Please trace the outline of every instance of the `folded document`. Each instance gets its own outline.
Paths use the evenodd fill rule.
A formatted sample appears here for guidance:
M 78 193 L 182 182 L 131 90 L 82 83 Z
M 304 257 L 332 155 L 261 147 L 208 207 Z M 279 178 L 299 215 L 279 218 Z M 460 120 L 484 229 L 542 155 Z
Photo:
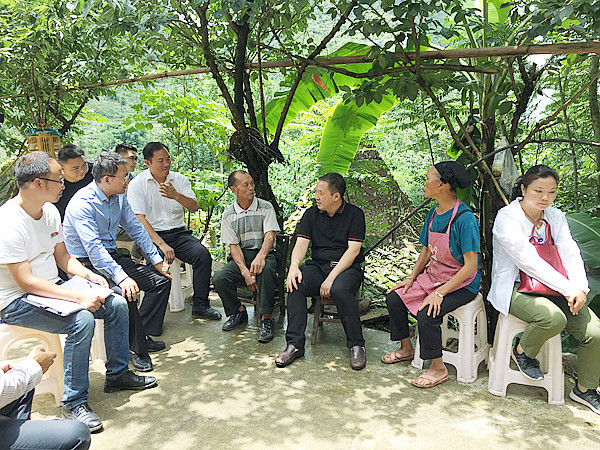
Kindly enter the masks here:
M 22 299 L 33 305 L 47 310 L 61 316 L 67 316 L 75 312 L 85 309 L 81 304 L 75 302 L 62 299 L 44 297 L 30 294 Z M 105 298 L 114 293 L 111 289 L 103 287 L 78 276 L 76 276 L 59 286 L 82 292 L 89 292 Z

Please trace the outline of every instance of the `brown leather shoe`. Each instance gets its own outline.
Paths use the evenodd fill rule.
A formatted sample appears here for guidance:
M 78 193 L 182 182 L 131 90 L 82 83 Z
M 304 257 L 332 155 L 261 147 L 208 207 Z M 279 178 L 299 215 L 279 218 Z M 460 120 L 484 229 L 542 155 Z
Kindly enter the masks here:
M 366 354 L 365 347 L 357 346 L 353 346 L 350 350 L 350 364 L 353 370 L 359 370 L 363 369 L 366 365 Z
M 303 349 L 297 349 L 293 344 L 287 344 L 286 348 L 275 360 L 276 365 L 281 368 L 289 365 L 296 359 L 304 356 L 305 350 Z

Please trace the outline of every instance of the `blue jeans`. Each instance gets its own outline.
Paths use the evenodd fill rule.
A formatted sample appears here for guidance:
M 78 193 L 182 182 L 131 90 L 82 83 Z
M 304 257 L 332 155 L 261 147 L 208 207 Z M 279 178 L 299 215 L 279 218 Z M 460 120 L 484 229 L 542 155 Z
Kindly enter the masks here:
M 64 407 L 71 409 L 87 401 L 89 384 L 89 358 L 91 343 L 94 332 L 95 318 L 104 319 L 105 344 L 107 357 L 106 368 L 106 378 L 110 380 L 116 379 L 128 369 L 129 358 L 128 317 L 128 308 L 126 300 L 122 297 L 117 295 L 111 295 L 106 300 L 103 306 L 93 314 L 88 310 L 82 310 L 65 317 L 53 313 L 41 308 L 31 305 L 20 298 L 14 300 L 0 313 L 3 323 L 41 330 L 50 333 L 67 334 L 63 353 L 64 367 L 64 384 L 65 390 L 62 401 Z

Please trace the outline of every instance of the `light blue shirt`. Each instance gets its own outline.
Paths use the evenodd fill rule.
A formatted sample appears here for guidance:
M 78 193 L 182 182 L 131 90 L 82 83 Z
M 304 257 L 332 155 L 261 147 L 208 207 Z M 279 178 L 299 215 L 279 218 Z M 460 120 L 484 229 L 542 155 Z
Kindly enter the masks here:
M 119 225 L 123 227 L 127 233 L 138 245 L 152 265 L 161 263 L 162 259 L 144 227 L 133 212 L 124 194 L 112 195 L 109 199 L 94 181 L 87 186 L 79 190 L 70 201 L 67 207 L 63 224 L 63 231 L 68 252 L 76 258 L 88 258 L 95 269 L 118 284 L 128 276 L 121 266 L 112 258 L 109 252 L 117 251 L 116 238 Z

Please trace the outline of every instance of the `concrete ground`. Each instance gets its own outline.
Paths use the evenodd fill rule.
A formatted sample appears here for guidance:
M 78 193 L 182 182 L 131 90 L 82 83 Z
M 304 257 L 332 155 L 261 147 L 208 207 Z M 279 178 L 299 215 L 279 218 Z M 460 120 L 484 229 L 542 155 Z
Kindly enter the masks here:
M 366 370 L 354 371 L 349 367 L 349 355 L 341 325 L 325 323 L 316 346 L 307 345 L 306 356 L 284 369 L 275 368 L 274 358 L 285 346 L 284 321 L 278 320 L 275 339 L 267 344 L 258 344 L 253 312 L 249 306 L 250 324 L 238 330 L 222 332 L 222 321 L 191 320 L 190 304 L 183 313 L 167 313 L 163 337 L 168 349 L 152 355 L 159 387 L 141 392 L 126 391 L 110 394 L 103 393 L 104 367 L 98 360 L 91 365 L 89 404 L 104 422 L 104 431 L 93 436 L 93 449 L 300 448 L 461 448 L 555 448 L 600 449 L 600 417 L 567 398 L 573 381 L 565 379 L 565 406 L 550 406 L 544 389 L 511 385 L 504 399 L 487 393 L 487 373 L 481 365 L 479 379 L 474 384 L 459 384 L 450 365 L 450 381 L 432 389 L 422 390 L 410 386 L 410 380 L 421 373 L 405 362 L 387 366 L 379 361 L 382 353 L 395 349 L 386 332 L 364 329 L 368 361 Z M 61 410 L 54 405 L 50 394 L 35 397 L 33 419 L 51 419 L 59 417 Z

